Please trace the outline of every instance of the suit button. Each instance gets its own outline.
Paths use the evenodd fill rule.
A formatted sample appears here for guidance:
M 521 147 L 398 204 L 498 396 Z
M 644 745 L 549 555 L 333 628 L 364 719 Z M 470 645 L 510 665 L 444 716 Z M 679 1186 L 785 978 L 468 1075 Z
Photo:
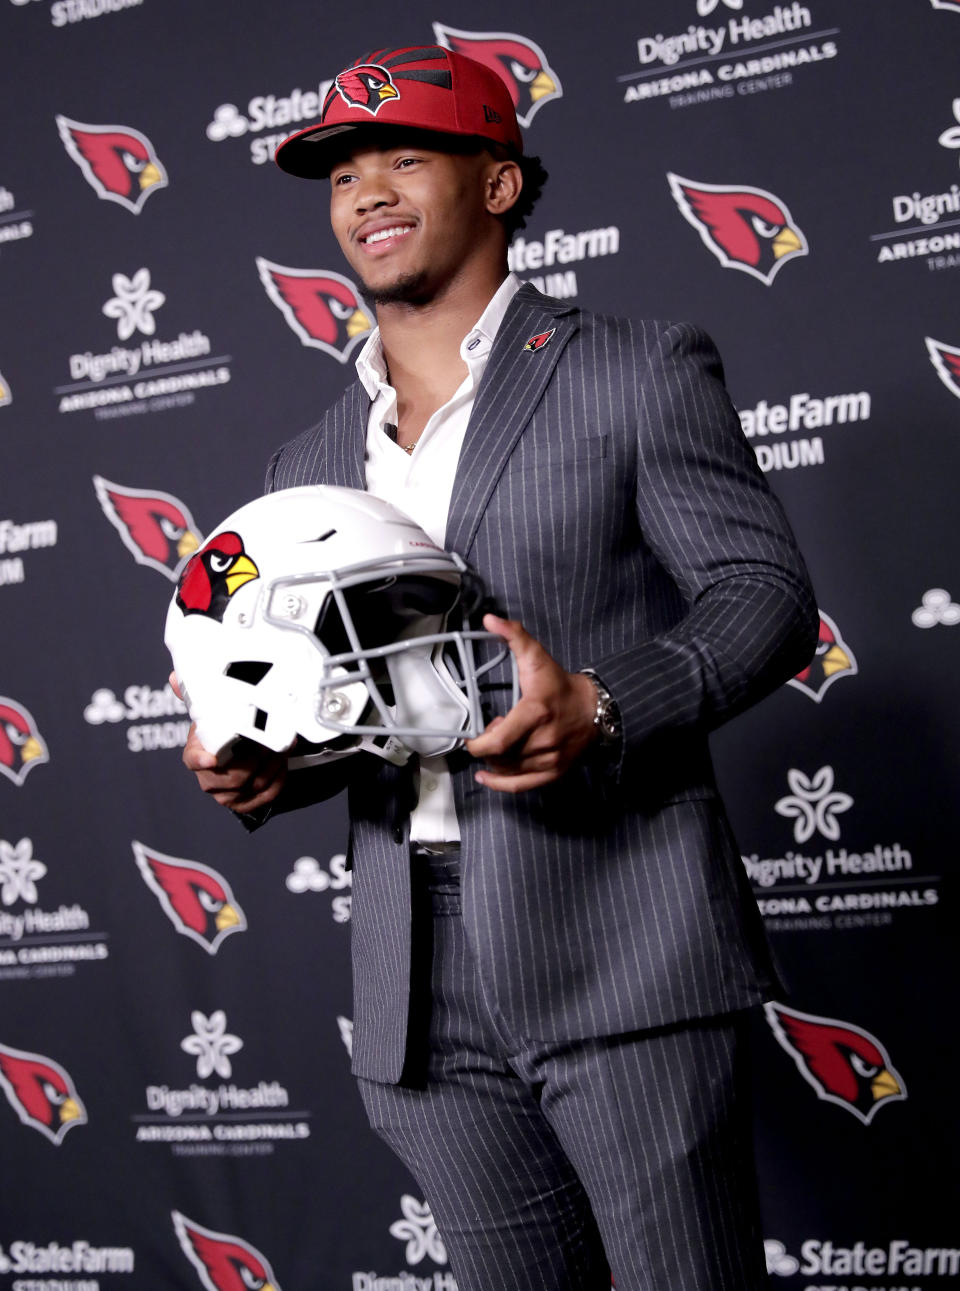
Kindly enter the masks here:
M 400 826 L 394 828 L 393 835 L 394 842 L 399 845 L 403 843 L 404 839 L 404 831 Z

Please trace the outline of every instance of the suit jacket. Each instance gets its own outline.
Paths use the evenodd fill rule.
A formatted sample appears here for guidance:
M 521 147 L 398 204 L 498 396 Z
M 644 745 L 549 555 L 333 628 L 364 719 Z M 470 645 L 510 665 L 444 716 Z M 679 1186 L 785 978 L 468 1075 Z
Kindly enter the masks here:
M 816 644 L 818 617 L 807 575 L 782 509 L 766 485 L 723 385 L 720 360 L 710 340 L 695 327 L 606 318 L 548 298 L 526 285 L 518 292 L 499 331 L 476 399 L 456 474 L 445 541 L 479 573 L 498 612 L 519 620 L 567 669 L 593 668 L 617 700 L 623 719 L 622 754 L 612 769 L 595 749 L 553 786 L 514 797 L 481 789 L 465 755 L 453 779 L 462 836 L 463 919 L 484 983 L 516 1034 L 558 1042 L 654 1027 L 741 1008 L 758 1001 L 773 979 L 760 920 L 717 793 L 707 746 L 708 731 L 768 693 L 805 665 Z M 354 1071 L 377 1081 L 397 1081 L 403 1065 L 409 998 L 410 882 L 407 819 L 413 799 L 409 774 L 358 756 L 349 789 L 353 867 Z M 368 398 L 358 382 L 312 428 L 277 452 L 268 467 L 267 490 L 321 482 L 363 489 Z M 540 349 L 525 349 L 528 338 L 555 330 Z

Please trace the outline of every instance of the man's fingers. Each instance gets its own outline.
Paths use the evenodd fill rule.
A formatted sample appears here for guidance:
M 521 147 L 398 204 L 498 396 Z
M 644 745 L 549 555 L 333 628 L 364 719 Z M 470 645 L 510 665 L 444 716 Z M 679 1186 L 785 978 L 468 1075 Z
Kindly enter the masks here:
M 502 756 L 511 748 L 527 738 L 531 731 L 535 729 L 542 717 L 542 711 L 540 706 L 522 700 L 504 717 L 494 718 L 481 735 L 466 743 L 465 748 L 473 757 L 482 758 Z

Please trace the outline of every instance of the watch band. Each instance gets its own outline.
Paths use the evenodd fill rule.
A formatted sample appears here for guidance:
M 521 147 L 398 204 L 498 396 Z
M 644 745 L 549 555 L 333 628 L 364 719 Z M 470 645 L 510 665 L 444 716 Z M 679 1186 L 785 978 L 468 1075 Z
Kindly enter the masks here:
M 620 742 L 622 735 L 622 720 L 618 705 L 597 674 L 591 669 L 581 669 L 582 674 L 590 678 L 597 692 L 597 702 L 593 720 L 594 724 L 598 729 L 601 742 L 611 746 Z

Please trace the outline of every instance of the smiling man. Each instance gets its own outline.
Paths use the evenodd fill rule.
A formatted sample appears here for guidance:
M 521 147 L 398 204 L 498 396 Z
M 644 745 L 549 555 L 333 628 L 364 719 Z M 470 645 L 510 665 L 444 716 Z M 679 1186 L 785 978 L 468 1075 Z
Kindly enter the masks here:
M 818 620 L 810 586 L 787 523 L 740 430 L 712 343 L 694 326 L 602 318 L 523 286 L 507 272 L 507 247 L 546 178 L 536 159 L 526 158 L 510 97 L 497 75 L 459 54 L 431 46 L 376 50 L 338 75 L 317 123 L 281 144 L 276 160 L 288 173 L 329 182 L 331 223 L 344 255 L 377 308 L 378 326 L 357 360 L 358 380 L 320 421 L 270 460 L 267 490 L 319 483 L 364 488 L 407 511 L 434 540 L 473 565 L 499 613 L 482 620 L 516 655 L 522 698 L 456 755 L 399 768 L 373 759 L 347 758 L 354 874 L 354 1068 L 371 1123 L 416 1175 L 445 1240 L 460 1291 L 601 1291 L 614 1278 L 618 1291 L 757 1291 L 766 1284 L 741 1068 L 744 1011 L 762 999 L 773 979 L 756 910 L 716 791 L 706 734 L 795 674 L 814 651 Z M 328 794 L 331 771 L 285 774 L 282 758 L 240 756 L 220 767 L 192 738 L 184 756 L 206 792 L 248 819 Z

